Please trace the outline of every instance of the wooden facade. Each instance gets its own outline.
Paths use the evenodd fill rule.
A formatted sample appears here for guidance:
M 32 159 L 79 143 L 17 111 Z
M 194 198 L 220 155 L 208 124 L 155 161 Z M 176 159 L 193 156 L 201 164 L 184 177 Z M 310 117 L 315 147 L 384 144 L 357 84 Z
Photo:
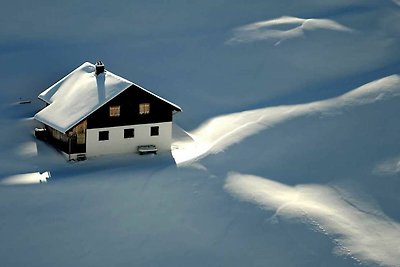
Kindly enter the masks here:
M 134 85 L 132 85 L 98 109 L 96 110 L 64 134 L 46 125 L 48 133 L 48 141 L 57 148 L 69 155 L 82 153 L 86 153 L 86 129 L 104 128 L 120 126 L 134 125 L 167 122 L 172 122 L 173 113 L 181 110 L 162 99 Z
M 101 107 L 96 111 L 87 117 L 87 127 L 88 129 L 130 125 L 164 122 L 172 121 L 173 111 L 178 111 L 175 107 L 155 96 L 134 85 L 132 85 L 120 94 Z M 140 104 L 149 104 L 150 112 L 146 114 L 140 114 Z M 110 107 L 120 107 L 120 116 L 110 116 Z

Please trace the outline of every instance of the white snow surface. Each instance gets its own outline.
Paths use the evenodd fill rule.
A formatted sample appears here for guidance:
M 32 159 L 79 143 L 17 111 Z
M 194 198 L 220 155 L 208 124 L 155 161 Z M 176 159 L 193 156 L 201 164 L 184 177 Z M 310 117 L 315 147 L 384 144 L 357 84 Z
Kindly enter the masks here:
M 0 132 L 0 266 L 60 266 L 250 266 L 305 266 L 348 267 L 400 266 L 399 240 L 400 206 L 400 77 L 399 1 L 366 0 L 300 1 L 273 0 L 235 1 L 112 1 L 47 3 L 43 5 L 23 0 L 2 2 L 0 20 L 5 27 L 0 28 L 0 122 L 3 126 Z M 36 96 L 58 77 L 62 77 L 81 62 L 100 60 L 121 76 L 149 87 L 182 105 L 185 111 L 174 117 L 172 153 L 142 156 L 129 154 L 99 157 L 79 162 L 69 162 L 51 146 L 33 137 L 33 129 L 40 124 L 33 117 L 44 105 Z M 60 89 L 49 93 L 46 101 L 59 105 Z M 93 85 L 98 80 L 82 69 L 77 74 Z M 71 97 L 65 86 L 61 96 Z
M 37 172 L 33 173 L 28 173 L 10 176 L 5 178 L 0 181 L 0 185 L 4 186 L 19 185 L 25 185 L 41 183 L 45 183 L 50 177 L 51 176 L 49 172 L 44 172 L 42 173 Z
M 303 104 L 272 107 L 244 111 L 216 117 L 207 121 L 192 131 L 186 133 L 190 138 L 182 139 L 173 143 L 172 148 L 172 152 L 177 164 L 183 164 L 211 154 L 222 152 L 230 146 L 236 143 L 240 143 L 244 139 L 261 131 L 289 120 L 304 116 L 318 116 L 327 117 L 342 113 L 346 109 L 382 101 L 400 96 L 400 75 L 392 75 L 364 85 L 341 96 L 330 99 Z
M 360 207 L 338 189 L 332 186 L 309 184 L 301 184 L 294 186 L 286 185 L 266 178 L 236 173 L 230 173 L 227 178 L 225 186 L 226 190 L 242 199 L 256 204 L 275 212 L 272 218 L 278 216 L 303 217 L 319 231 L 334 236 L 339 254 L 350 255 L 356 259 L 369 260 L 381 265 L 399 266 L 400 224 L 384 215 L 378 210 L 368 207 Z
M 374 171 L 376 174 L 384 176 L 389 175 L 398 175 L 400 172 L 400 157 L 396 156 L 396 157 L 384 160 L 384 161 L 378 164 L 377 165 L 374 170 Z
M 281 41 L 292 38 L 300 37 L 304 35 L 306 31 L 310 31 L 319 29 L 349 32 L 353 30 L 332 20 L 328 19 L 305 19 L 287 16 L 283 16 L 275 19 L 257 22 L 239 27 L 234 30 L 234 36 L 227 41 L 230 44 L 245 42 L 251 42 L 272 39 L 276 39 L 280 40 L 275 44 L 279 44 Z M 279 29 L 279 27 L 286 27 L 289 29 Z

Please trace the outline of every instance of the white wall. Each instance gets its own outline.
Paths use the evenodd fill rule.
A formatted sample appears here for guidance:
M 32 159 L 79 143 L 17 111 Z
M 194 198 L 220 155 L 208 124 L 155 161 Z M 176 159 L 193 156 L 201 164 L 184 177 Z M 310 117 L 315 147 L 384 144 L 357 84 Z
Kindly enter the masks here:
M 144 145 L 156 145 L 156 146 L 160 152 L 170 150 L 172 130 L 172 122 L 165 122 L 161 123 L 158 123 L 135 125 L 105 128 L 87 129 L 86 136 L 86 153 L 87 157 L 109 154 L 126 153 L 136 153 L 137 149 L 137 146 Z M 109 131 L 109 140 L 101 141 L 98 140 L 99 131 Z M 129 129 L 134 128 L 135 134 L 134 138 L 124 138 L 124 129 Z M 154 126 L 159 126 L 159 136 L 150 136 L 150 128 Z

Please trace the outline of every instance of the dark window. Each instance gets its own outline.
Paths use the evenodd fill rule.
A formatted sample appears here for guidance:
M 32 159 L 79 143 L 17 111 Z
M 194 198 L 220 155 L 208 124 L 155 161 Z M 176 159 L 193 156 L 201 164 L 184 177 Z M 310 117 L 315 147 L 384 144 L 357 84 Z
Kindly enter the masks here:
M 153 126 L 155 127 L 151 127 L 151 136 L 158 136 L 159 134 L 159 127 L 157 126 Z
M 98 137 L 99 141 L 102 141 L 109 140 L 109 131 L 100 131 Z
M 134 136 L 134 129 L 124 129 L 124 138 L 133 138 Z

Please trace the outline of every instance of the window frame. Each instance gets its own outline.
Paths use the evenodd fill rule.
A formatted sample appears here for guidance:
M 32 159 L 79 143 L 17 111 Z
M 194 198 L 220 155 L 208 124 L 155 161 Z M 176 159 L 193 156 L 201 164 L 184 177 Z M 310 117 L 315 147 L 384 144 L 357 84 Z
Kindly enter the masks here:
M 120 117 L 121 111 L 121 107 L 120 105 L 116 105 L 114 106 L 110 106 L 109 109 L 109 117 L 115 118 L 116 117 Z
M 139 115 L 145 115 L 150 114 L 151 106 L 149 102 L 145 102 L 147 103 L 140 103 L 139 106 Z
M 103 141 L 108 141 L 109 139 L 109 131 L 99 131 L 98 134 L 98 141 L 102 142 Z
M 124 139 L 130 139 L 135 137 L 135 129 L 133 128 L 126 128 L 128 129 L 124 129 Z
M 150 136 L 157 136 L 161 135 L 159 133 L 159 126 L 152 126 L 150 129 Z

